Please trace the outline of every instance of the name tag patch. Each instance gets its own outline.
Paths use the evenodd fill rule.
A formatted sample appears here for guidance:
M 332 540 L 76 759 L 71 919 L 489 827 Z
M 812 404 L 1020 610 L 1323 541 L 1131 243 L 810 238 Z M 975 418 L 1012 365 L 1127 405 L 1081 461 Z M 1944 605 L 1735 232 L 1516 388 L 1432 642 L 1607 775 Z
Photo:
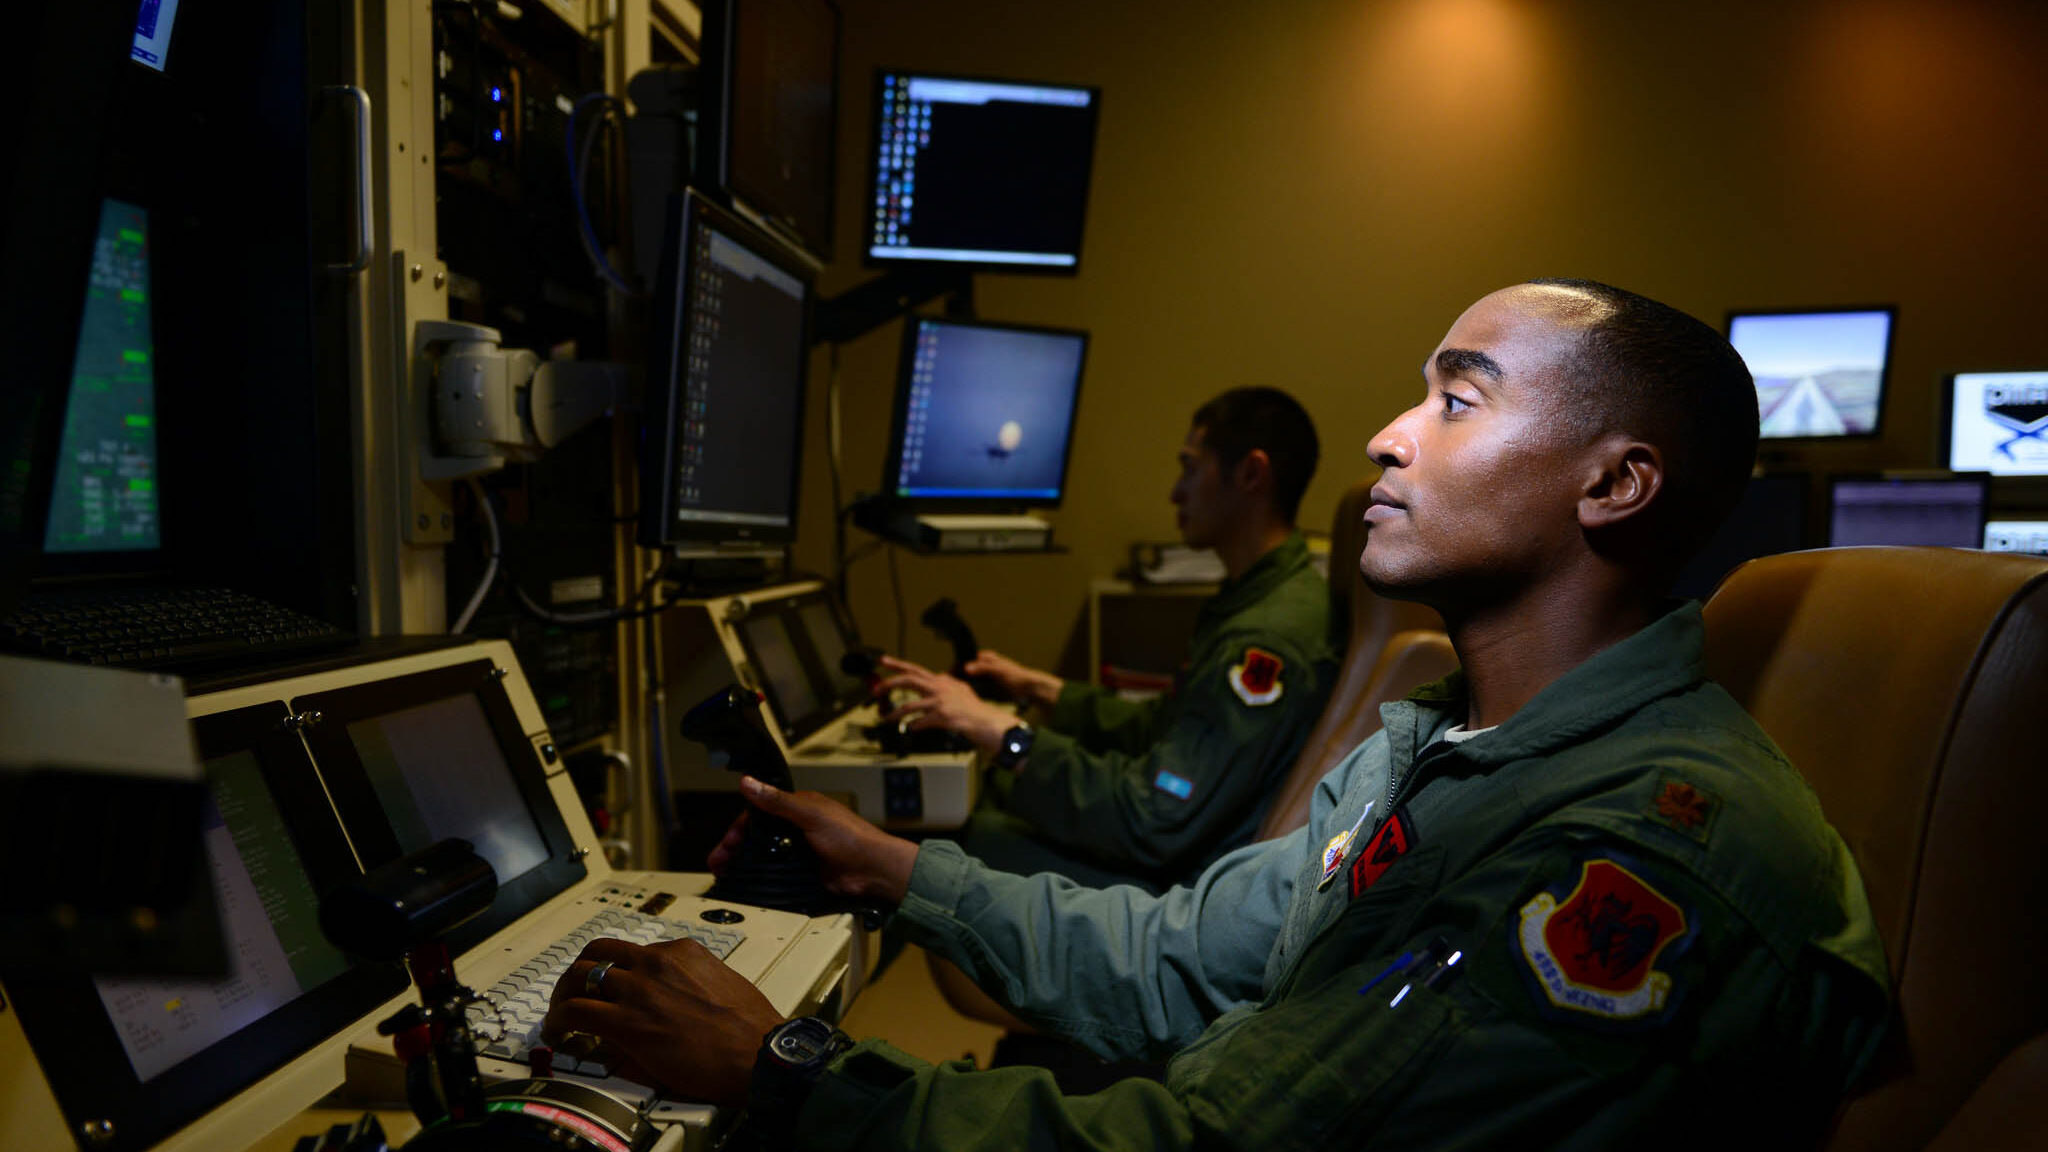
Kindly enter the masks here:
M 1193 790 L 1193 782 L 1188 778 L 1180 776 L 1162 767 L 1157 773 L 1153 782 L 1154 788 L 1184 801 L 1191 797 Z
M 1654 967 L 1670 945 L 1689 934 L 1686 912 L 1637 874 L 1612 858 L 1583 861 L 1574 887 L 1561 899 L 1552 891 L 1540 892 L 1521 908 L 1515 938 L 1537 986 L 1552 1007 L 1618 1021 L 1637 1021 L 1663 1010 L 1673 995 L 1673 978 Z
M 1277 655 L 1255 646 L 1245 648 L 1239 663 L 1228 669 L 1227 678 L 1234 693 L 1248 706 L 1265 706 L 1280 700 L 1283 690 L 1281 679 L 1284 663 Z

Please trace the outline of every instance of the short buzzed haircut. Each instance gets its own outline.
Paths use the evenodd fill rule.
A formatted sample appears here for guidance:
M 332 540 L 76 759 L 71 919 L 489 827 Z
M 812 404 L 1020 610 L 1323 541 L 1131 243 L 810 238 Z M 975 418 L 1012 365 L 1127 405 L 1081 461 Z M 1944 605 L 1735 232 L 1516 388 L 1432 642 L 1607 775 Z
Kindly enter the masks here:
M 1660 302 L 1603 283 L 1579 279 L 1549 278 L 1530 281 L 1533 285 L 1564 288 L 1590 297 L 1598 306 L 1586 312 L 1582 337 L 1565 369 L 1569 418 L 1588 437 L 1619 431 L 1656 444 L 1665 458 L 1665 485 L 1653 517 L 1671 548 L 1672 572 L 1703 547 L 1741 499 L 1756 459 L 1759 435 L 1759 412 L 1753 379 L 1743 360 L 1722 334 L 1696 318 Z
M 1214 452 L 1221 466 L 1232 469 L 1253 449 L 1263 450 L 1269 459 L 1274 480 L 1272 507 L 1285 523 L 1293 526 L 1301 502 L 1319 461 L 1319 442 L 1312 420 L 1298 401 L 1280 389 L 1262 385 L 1229 389 L 1206 402 L 1192 415 L 1191 426 L 1203 429 L 1203 445 Z

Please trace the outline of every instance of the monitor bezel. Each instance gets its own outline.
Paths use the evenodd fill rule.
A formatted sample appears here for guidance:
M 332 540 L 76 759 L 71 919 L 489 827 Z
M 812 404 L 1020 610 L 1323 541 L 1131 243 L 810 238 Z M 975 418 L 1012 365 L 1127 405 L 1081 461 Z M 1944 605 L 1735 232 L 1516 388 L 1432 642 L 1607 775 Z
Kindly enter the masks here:
M 658 371 L 650 371 L 646 387 L 638 484 L 640 507 L 637 541 L 643 547 L 665 549 L 689 546 L 786 546 L 794 540 L 801 519 L 803 443 L 816 289 L 814 270 L 783 241 L 771 237 L 699 189 L 690 188 L 672 197 L 668 206 L 650 346 L 659 357 Z M 781 525 L 676 522 L 673 474 L 680 437 L 676 420 L 684 374 L 678 371 L 679 342 L 687 336 L 687 302 L 679 286 L 692 280 L 696 265 L 689 253 L 688 234 L 699 218 L 730 234 L 754 254 L 797 279 L 803 285 L 802 316 L 791 434 L 788 523 Z
M 1942 378 L 1940 394 L 1940 407 L 1935 458 L 1942 468 L 1954 469 L 1953 446 L 1956 380 L 1960 377 L 1977 376 L 2032 375 L 2048 376 L 2048 367 L 2037 369 L 2001 369 L 1958 371 L 1945 374 Z M 1990 475 L 2003 479 L 2039 482 L 2048 482 L 2048 462 L 2038 471 L 2003 471 L 1994 466 L 1988 470 Z
M 1873 303 L 1857 305 L 1793 307 L 1732 308 L 1726 312 L 1722 333 L 1732 346 L 1734 323 L 1740 318 L 1811 315 L 1815 316 L 1872 313 L 1884 313 L 1887 317 L 1887 322 L 1883 360 L 1879 373 L 1876 411 L 1869 431 L 1832 435 L 1772 436 L 1759 435 L 1760 451 L 1768 452 L 1776 446 L 1798 444 L 1854 443 L 1874 441 L 1883 437 L 1890 405 L 1891 381 L 1896 350 L 1899 309 L 1897 305 Z
M 1904 484 L 1922 484 L 1964 482 L 1974 482 L 1980 493 L 1977 520 L 1972 536 L 1981 546 L 1985 525 L 1990 517 L 1991 495 L 1990 491 L 1991 473 L 1978 471 L 1919 472 L 1906 474 L 1864 470 L 1827 473 L 1823 479 L 1824 497 L 1821 518 L 1815 533 L 1822 547 L 1851 547 L 1860 545 L 1839 545 L 1834 542 L 1834 523 L 1838 486 L 1843 483 L 1876 481 Z
M 732 151 L 736 53 L 741 50 L 735 9 L 749 0 L 701 0 L 702 22 L 698 122 L 693 163 L 696 172 L 707 174 L 709 183 L 724 206 L 759 218 L 768 230 L 784 234 L 782 242 L 796 247 L 815 265 L 832 262 L 837 231 L 837 205 L 839 92 L 845 19 L 837 0 L 809 0 L 830 13 L 833 26 L 832 76 L 829 83 L 831 136 L 825 155 L 825 185 L 834 192 L 827 197 L 823 236 L 811 237 L 776 219 L 760 198 L 735 185 Z
M 401 965 L 357 961 L 344 973 L 145 1081 L 139 1081 L 89 974 L 5 977 L 8 995 L 61 1109 L 74 1128 L 88 1120 L 109 1120 L 117 1137 L 114 1148 L 144 1148 L 190 1123 L 407 990 L 410 981 Z M 341 826 L 325 803 L 318 771 L 306 748 L 286 723 L 291 712 L 281 700 L 193 718 L 190 725 L 201 761 L 246 751 L 252 754 L 316 891 L 361 875 Z
M 883 469 L 881 491 L 886 502 L 936 512 L 993 512 L 1023 508 L 1058 508 L 1064 500 L 1071 472 L 1091 338 L 1090 330 L 1053 326 L 914 315 L 906 316 L 902 327 L 895 387 L 891 410 L 891 429 Z M 1063 448 L 1057 495 L 1049 498 L 1026 496 L 904 496 L 897 493 L 900 466 L 919 327 L 923 323 L 1079 338 L 1081 348 L 1066 438 Z
M 861 258 L 863 266 L 872 269 L 939 269 L 1055 277 L 1077 277 L 1084 261 L 1097 146 L 1100 134 L 1102 88 L 1093 85 L 901 68 L 877 67 L 873 74 L 868 109 L 868 136 L 866 142 L 866 178 L 862 188 Z M 986 260 L 955 260 L 877 256 L 874 214 L 871 209 L 881 178 L 879 141 L 884 78 L 891 75 L 919 79 L 1013 85 L 1089 92 L 1089 162 L 1078 223 L 1079 238 L 1072 265 L 1026 263 Z
M 294 714 L 318 714 L 321 720 L 306 729 L 305 738 L 365 870 L 375 869 L 404 855 L 347 729 L 350 724 L 457 697 L 470 695 L 479 702 L 500 752 L 505 756 L 519 795 L 538 828 L 548 854 L 546 860 L 517 877 L 498 877 L 498 891 L 489 909 L 444 936 L 452 954 L 458 956 L 585 878 L 588 872 L 548 783 L 545 764 L 518 720 L 517 711 L 492 660 L 480 659 L 305 695 L 291 701 Z

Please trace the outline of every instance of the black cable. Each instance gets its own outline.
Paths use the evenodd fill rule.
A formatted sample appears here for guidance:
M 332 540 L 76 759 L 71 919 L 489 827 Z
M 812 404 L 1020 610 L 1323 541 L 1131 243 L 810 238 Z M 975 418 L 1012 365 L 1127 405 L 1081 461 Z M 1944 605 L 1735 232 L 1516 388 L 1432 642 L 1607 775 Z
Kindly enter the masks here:
M 895 651 L 899 656 L 905 652 L 907 647 L 907 613 L 905 609 L 897 560 L 897 549 L 891 547 L 888 551 L 889 568 L 896 619 L 896 644 Z

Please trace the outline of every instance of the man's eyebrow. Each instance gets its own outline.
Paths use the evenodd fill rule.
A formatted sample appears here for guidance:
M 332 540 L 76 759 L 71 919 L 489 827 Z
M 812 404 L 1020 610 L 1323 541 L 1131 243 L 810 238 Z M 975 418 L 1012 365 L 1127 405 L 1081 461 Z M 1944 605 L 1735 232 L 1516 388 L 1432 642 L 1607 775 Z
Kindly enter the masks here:
M 1439 374 L 1446 376 L 1469 376 L 1475 374 L 1485 376 L 1492 382 L 1499 383 L 1505 378 L 1505 372 L 1497 362 L 1483 352 L 1458 348 L 1447 348 L 1438 352 L 1435 358 L 1435 364 Z

